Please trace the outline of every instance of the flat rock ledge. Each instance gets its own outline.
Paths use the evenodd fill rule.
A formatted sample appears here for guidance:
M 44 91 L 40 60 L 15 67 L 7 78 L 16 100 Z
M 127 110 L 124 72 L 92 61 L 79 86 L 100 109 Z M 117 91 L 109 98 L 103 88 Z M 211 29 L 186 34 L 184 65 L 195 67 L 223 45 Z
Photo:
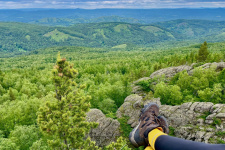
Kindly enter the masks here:
M 218 139 L 225 141 L 225 136 L 219 137 L 215 134 L 221 132 L 225 132 L 225 104 L 214 104 L 210 102 L 191 102 L 176 106 L 165 105 L 161 105 L 160 98 L 155 98 L 148 100 L 144 100 L 143 97 L 136 94 L 132 94 L 126 98 L 123 104 L 117 111 L 117 117 L 120 118 L 124 116 L 128 116 L 129 118 L 128 123 L 134 128 L 138 123 L 139 116 L 140 112 L 144 105 L 148 104 L 150 102 L 154 102 L 158 104 L 160 108 L 160 114 L 167 118 L 169 125 L 174 131 L 174 135 L 181 138 L 194 141 L 209 143 L 217 143 L 216 139 L 220 138 Z
M 183 65 L 175 67 L 170 67 L 161 69 L 154 72 L 150 75 L 150 78 L 155 78 L 153 77 L 165 75 L 166 78 L 170 78 L 174 76 L 176 74 L 184 70 L 185 70 L 190 74 L 192 74 L 195 64 L 190 65 L 192 66 L 184 65 Z M 225 67 L 225 62 L 221 62 L 217 63 L 218 62 L 215 62 L 211 63 L 207 63 L 203 65 L 202 65 L 198 67 L 202 67 L 204 69 L 211 68 L 209 67 L 214 66 L 216 70 L 220 71 L 224 69 Z
M 120 136 L 120 123 L 116 120 L 111 118 L 107 118 L 102 112 L 101 110 L 97 109 L 91 109 L 87 114 L 87 118 L 86 116 L 87 121 L 91 122 L 95 122 L 99 123 L 98 127 L 94 129 L 91 129 L 90 133 L 89 131 L 89 135 L 93 141 L 95 141 L 97 146 L 103 147 L 111 143 L 116 141 L 116 138 Z

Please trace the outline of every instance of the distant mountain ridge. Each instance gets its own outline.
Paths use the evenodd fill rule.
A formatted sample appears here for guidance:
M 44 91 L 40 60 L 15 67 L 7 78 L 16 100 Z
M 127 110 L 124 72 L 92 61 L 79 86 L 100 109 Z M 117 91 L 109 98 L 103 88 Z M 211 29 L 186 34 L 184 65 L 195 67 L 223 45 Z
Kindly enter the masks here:
M 145 25 L 143 24 L 136 24 L 116 22 L 94 23 L 80 24 L 76 24 L 72 26 L 66 27 L 54 27 L 37 25 L 21 23 L 5 22 L 0 23 L 0 52 L 21 52 L 35 50 L 41 48 L 45 48 L 55 46 L 75 46 L 98 47 L 104 47 L 125 48 L 130 45 L 136 46 L 147 47 L 151 47 L 155 45 L 161 44 L 165 46 L 169 43 L 179 42 L 183 42 L 198 43 L 205 41 L 212 42 L 216 42 L 225 41 L 225 21 L 217 21 L 195 20 L 190 20 L 178 19 L 180 20 L 168 21 Z
M 49 25 L 67 26 L 76 23 L 87 23 L 110 22 L 115 22 L 115 21 L 131 23 L 142 23 L 149 24 L 149 23 L 165 21 L 180 19 L 193 19 L 212 20 L 216 20 L 220 21 L 225 20 L 225 8 L 213 8 L 215 9 L 206 8 L 202 9 L 200 8 L 192 9 L 181 8 L 177 9 L 96 9 L 92 10 L 82 9 L 24 9 L 10 10 L 4 9 L 6 10 L 0 10 L 0 21 L 20 22 L 29 23 L 35 23 Z M 58 20 L 55 22 L 52 20 Z
M 54 26 L 71 26 L 75 24 L 84 23 L 93 23 L 110 22 L 120 22 L 133 23 L 137 23 L 141 22 L 137 19 L 132 18 L 128 18 L 116 16 L 102 16 L 104 17 L 100 17 L 91 19 L 75 18 L 77 19 L 61 18 L 45 18 L 34 21 L 28 23 L 35 24 L 43 25 Z
M 177 38 L 184 39 L 197 39 L 199 38 L 211 41 L 212 42 L 216 42 L 220 40 L 216 38 L 219 35 L 224 34 L 225 30 L 225 21 L 218 21 L 200 20 L 196 20 L 192 19 L 192 20 L 179 19 L 177 20 L 168 21 L 155 23 L 153 24 L 162 28 L 164 28 L 174 33 L 174 34 Z M 214 39 L 207 37 L 208 36 L 212 36 Z M 224 36 L 221 40 L 225 40 L 225 38 Z

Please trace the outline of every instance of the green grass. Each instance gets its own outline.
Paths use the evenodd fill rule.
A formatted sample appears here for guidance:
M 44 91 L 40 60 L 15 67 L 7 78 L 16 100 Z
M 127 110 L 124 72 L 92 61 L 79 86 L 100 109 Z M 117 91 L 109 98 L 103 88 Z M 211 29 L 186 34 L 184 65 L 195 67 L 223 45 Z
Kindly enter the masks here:
M 221 125 L 221 120 L 215 117 L 213 119 L 213 123 L 211 124 L 216 125 Z
M 121 32 L 122 30 L 129 31 L 129 25 L 124 24 L 120 24 L 116 26 L 115 25 L 114 30 L 117 32 Z
M 171 126 L 169 126 L 169 135 L 171 136 L 175 136 L 174 130 L 175 132 L 175 130 L 176 129 Z
M 225 131 L 219 131 L 215 133 L 217 136 L 225 136 Z
M 70 36 L 71 35 L 66 34 L 61 32 L 56 29 L 55 30 L 45 34 L 44 36 L 47 37 L 51 37 L 51 39 L 57 41 L 58 42 L 67 40 Z
M 142 29 L 149 32 L 155 33 L 160 31 L 164 31 L 163 30 L 157 27 L 153 26 L 142 26 L 141 29 Z
M 129 137 L 129 135 L 132 130 L 131 126 L 128 124 L 127 123 L 128 119 L 129 121 L 129 117 L 125 116 L 121 118 L 116 119 L 120 122 L 121 132 L 123 137 Z
M 123 49 L 127 47 L 127 44 L 120 44 L 122 45 L 117 45 L 111 48 L 114 48 L 112 49 L 116 48 Z
M 210 112 L 205 112 L 200 116 L 197 118 L 201 118 L 205 120 L 206 120 L 207 116 L 211 115 L 210 114 Z

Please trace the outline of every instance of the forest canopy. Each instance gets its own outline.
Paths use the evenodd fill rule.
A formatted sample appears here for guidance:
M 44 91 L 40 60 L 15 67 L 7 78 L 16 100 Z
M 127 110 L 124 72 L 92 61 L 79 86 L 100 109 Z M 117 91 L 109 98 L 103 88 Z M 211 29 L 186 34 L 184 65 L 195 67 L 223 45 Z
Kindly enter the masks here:
M 36 149 L 41 146 L 44 149 L 50 149 L 48 141 L 52 139 L 40 130 L 40 125 L 37 121 L 40 110 L 49 101 L 54 103 L 57 99 L 55 96 L 55 89 L 56 89 L 51 70 L 56 64 L 58 51 L 60 51 L 62 56 L 72 63 L 74 68 L 78 69 L 78 74 L 73 80 L 77 85 L 78 89 L 82 87 L 82 93 L 84 96 L 91 95 L 90 102 L 92 108 L 97 108 L 101 110 L 109 117 L 115 118 L 115 112 L 123 103 L 125 98 L 131 93 L 131 83 L 136 80 L 143 77 L 148 77 L 153 72 L 162 68 L 196 63 L 196 66 L 209 62 L 219 62 L 224 60 L 225 56 L 224 52 L 225 44 L 221 43 L 209 44 L 207 46 L 208 53 L 207 57 L 203 62 L 199 61 L 199 50 L 201 45 L 195 45 L 188 47 L 179 48 L 162 51 L 150 51 L 145 48 L 140 48 L 135 50 L 117 49 L 92 48 L 78 47 L 60 47 L 48 48 L 44 50 L 36 50 L 28 55 L 6 58 L 0 58 L 1 71 L 0 76 L 0 149 Z M 188 75 L 185 71 L 178 74 L 168 83 L 163 81 L 156 85 L 154 93 L 149 92 L 150 96 L 161 97 L 163 103 L 172 105 L 184 103 L 188 100 L 197 101 L 202 101 L 223 102 L 224 95 L 220 92 L 224 90 L 224 70 L 220 72 L 216 72 L 212 69 L 204 70 L 200 68 L 196 68 L 195 72 L 192 76 Z M 164 91 L 171 90 L 171 92 L 179 96 L 175 100 L 171 95 L 165 95 L 158 90 L 157 89 L 162 87 Z M 193 82 L 192 86 L 185 84 L 189 79 Z M 151 84 L 145 83 L 146 91 Z M 61 76 L 60 71 L 57 75 Z M 24 139 L 27 142 L 23 144 Z M 48 105 L 52 107 L 56 105 Z M 121 138 L 120 141 L 124 142 Z

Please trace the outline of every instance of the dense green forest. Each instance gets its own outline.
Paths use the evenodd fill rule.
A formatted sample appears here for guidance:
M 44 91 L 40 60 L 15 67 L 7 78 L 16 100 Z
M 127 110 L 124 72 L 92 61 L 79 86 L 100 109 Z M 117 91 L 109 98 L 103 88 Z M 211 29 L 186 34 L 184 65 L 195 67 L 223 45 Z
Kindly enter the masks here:
M 100 23 L 78 24 L 68 27 L 55 27 L 43 26 L 20 23 L 9 23 L 0 22 L 0 57 L 6 57 L 11 55 L 22 54 L 28 51 L 55 46 L 79 46 L 92 47 L 121 48 L 133 50 L 135 46 L 140 47 L 146 47 L 154 49 L 167 49 L 173 47 L 180 47 L 203 42 L 206 40 L 210 42 L 216 42 L 223 41 L 225 34 L 224 21 L 213 21 L 191 20 L 176 20 L 174 21 L 164 22 L 146 25 L 138 24 L 121 23 L 117 22 L 111 23 Z
M 49 110 L 45 108 L 53 109 L 57 112 L 57 99 L 55 90 L 61 86 L 55 86 L 64 83 L 57 78 L 65 73 L 68 78 L 64 78 L 65 83 L 69 81 L 68 87 L 72 87 L 67 91 L 78 90 L 81 94 L 83 99 L 91 104 L 91 108 L 97 108 L 103 111 L 107 116 L 115 118 L 115 113 L 118 107 L 120 107 L 124 100 L 131 92 L 131 83 L 140 78 L 150 76 L 151 73 L 162 68 L 187 64 L 197 63 L 197 65 L 207 62 L 219 62 L 225 60 L 225 42 L 207 44 L 208 50 L 207 57 L 201 60 L 199 56 L 199 51 L 201 44 L 194 45 L 189 47 L 174 48 L 167 50 L 157 50 L 153 51 L 147 48 L 124 49 L 118 48 L 97 48 L 75 47 L 55 47 L 33 51 L 25 55 L 7 58 L 0 58 L 0 116 L 0 149 L 24 149 L 22 150 L 30 149 L 34 150 L 39 149 L 49 149 L 60 143 L 50 142 L 57 137 L 57 133 L 52 128 L 50 133 L 47 128 L 41 123 L 40 119 L 48 124 L 52 122 L 47 118 L 43 118 L 44 114 Z M 209 101 L 210 94 L 216 95 L 210 101 L 223 103 L 224 95 L 221 94 L 224 89 L 224 69 L 221 73 L 217 73 L 211 69 L 204 71 L 199 68 L 193 76 L 189 76 L 184 71 L 174 77 L 169 84 L 165 84 L 163 79 L 155 88 L 155 93 L 149 92 L 149 96 L 160 96 L 164 104 L 171 104 L 173 105 L 182 103 L 188 100 L 195 101 Z M 176 101 L 171 101 L 171 95 L 164 95 L 163 93 L 157 92 L 157 88 L 162 88 L 166 90 L 174 89 L 180 95 Z M 77 70 L 63 71 L 58 68 L 66 60 L 73 64 L 65 64 L 65 70 L 69 68 L 74 68 Z M 187 80 L 197 81 L 192 87 L 185 87 L 189 85 L 181 84 Z M 207 81 L 210 84 L 198 86 L 197 80 Z M 60 50 L 61 57 L 67 59 L 57 59 L 57 55 Z M 87 111 L 89 106 L 87 107 L 77 111 Z M 76 100 L 77 98 L 71 97 L 68 91 L 69 98 Z M 66 92 L 62 87 L 60 94 Z M 190 95 L 195 91 L 199 95 Z M 65 99 L 65 103 L 69 103 L 69 99 Z M 185 92 L 184 88 L 188 88 Z M 88 95 L 92 97 L 87 98 Z

